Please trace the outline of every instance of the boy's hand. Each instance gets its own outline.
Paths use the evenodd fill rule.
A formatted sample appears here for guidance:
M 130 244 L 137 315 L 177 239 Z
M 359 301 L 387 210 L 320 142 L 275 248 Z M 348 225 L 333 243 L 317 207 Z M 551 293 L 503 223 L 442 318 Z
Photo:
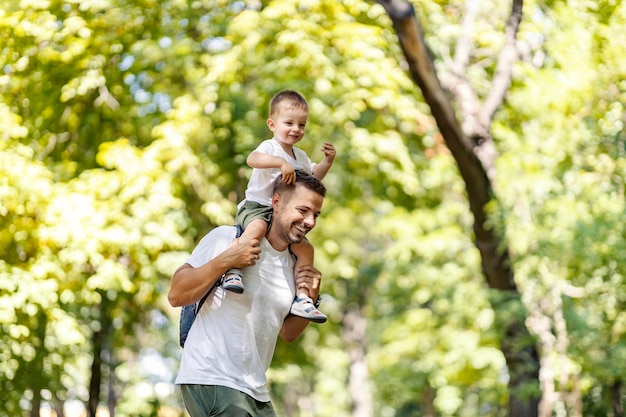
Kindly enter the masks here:
M 336 151 L 334 147 L 331 143 L 325 142 L 322 147 L 321 150 L 324 154 L 327 161 L 332 163 L 336 155 Z
M 285 161 L 280 167 L 282 175 L 282 180 L 284 183 L 291 184 L 295 183 L 296 177 L 294 168 L 289 162 Z

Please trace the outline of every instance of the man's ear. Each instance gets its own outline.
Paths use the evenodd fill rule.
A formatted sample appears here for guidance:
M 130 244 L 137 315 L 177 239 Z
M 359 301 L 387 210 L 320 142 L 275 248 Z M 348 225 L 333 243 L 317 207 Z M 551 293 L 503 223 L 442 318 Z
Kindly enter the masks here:
M 281 200 L 281 198 L 280 194 L 274 193 L 272 199 L 272 208 L 275 210 L 279 208 Z

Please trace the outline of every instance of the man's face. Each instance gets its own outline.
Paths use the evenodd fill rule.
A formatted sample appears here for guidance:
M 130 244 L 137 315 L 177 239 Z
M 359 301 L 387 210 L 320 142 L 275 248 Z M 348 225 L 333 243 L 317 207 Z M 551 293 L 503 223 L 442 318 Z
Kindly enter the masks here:
M 287 199 L 279 195 L 275 195 L 273 199 L 274 215 L 271 229 L 275 229 L 276 236 L 287 243 L 297 243 L 301 242 L 307 233 L 315 227 L 317 218 L 321 212 L 321 208 L 324 200 L 322 196 L 300 184 L 296 184 L 296 188 L 290 198 Z

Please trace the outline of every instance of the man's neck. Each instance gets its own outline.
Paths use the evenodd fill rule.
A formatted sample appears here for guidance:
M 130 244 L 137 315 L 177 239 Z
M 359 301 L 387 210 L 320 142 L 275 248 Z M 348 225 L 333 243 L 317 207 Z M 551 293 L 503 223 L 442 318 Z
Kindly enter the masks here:
M 280 237 L 277 233 L 272 230 L 274 230 L 270 225 L 270 228 L 266 234 L 266 238 L 269 244 L 276 250 L 281 252 L 286 250 L 289 245 L 288 241 Z

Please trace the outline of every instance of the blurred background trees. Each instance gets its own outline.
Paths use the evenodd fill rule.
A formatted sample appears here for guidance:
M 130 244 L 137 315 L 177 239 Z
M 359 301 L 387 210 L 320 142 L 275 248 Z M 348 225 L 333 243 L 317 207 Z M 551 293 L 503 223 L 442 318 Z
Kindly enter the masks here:
M 420 92 L 409 77 L 395 32 L 382 6 L 362 1 L 72 1 L 6 0 L 1 10 L 0 142 L 0 416 L 40 415 L 40 410 L 71 416 L 74 409 L 94 413 L 98 405 L 119 416 L 183 415 L 179 393 L 172 385 L 180 352 L 177 340 L 178 310 L 169 307 L 165 298 L 171 274 L 203 234 L 216 225 L 231 223 L 250 172 L 244 156 L 270 134 L 265 125 L 269 98 L 282 88 L 298 89 L 307 97 L 312 111 L 302 147 L 316 160 L 322 141 L 333 141 L 339 154 L 325 182 L 329 190 L 321 220 L 311 236 L 324 277 L 324 311 L 330 315 L 329 324 L 311 327 L 296 344 L 280 343 L 270 373 L 274 402 L 284 416 L 507 416 L 509 374 L 500 348 L 502 337 L 493 305 L 494 295 L 483 278 L 464 183 Z M 624 134 L 626 10 L 620 1 L 525 1 L 511 88 L 493 119 L 492 133 L 497 152 L 494 187 L 500 204 L 489 208 L 490 221 L 511 250 L 511 264 L 527 315 L 525 323 L 540 353 L 539 386 L 527 386 L 529 396 L 540 390 L 542 415 L 623 416 L 626 339 L 624 237 L 626 155 Z M 437 69 L 449 64 L 469 6 L 476 12 L 471 63 L 463 74 L 479 94 L 486 96 L 510 6 L 509 1 L 427 1 L 414 2 Z

